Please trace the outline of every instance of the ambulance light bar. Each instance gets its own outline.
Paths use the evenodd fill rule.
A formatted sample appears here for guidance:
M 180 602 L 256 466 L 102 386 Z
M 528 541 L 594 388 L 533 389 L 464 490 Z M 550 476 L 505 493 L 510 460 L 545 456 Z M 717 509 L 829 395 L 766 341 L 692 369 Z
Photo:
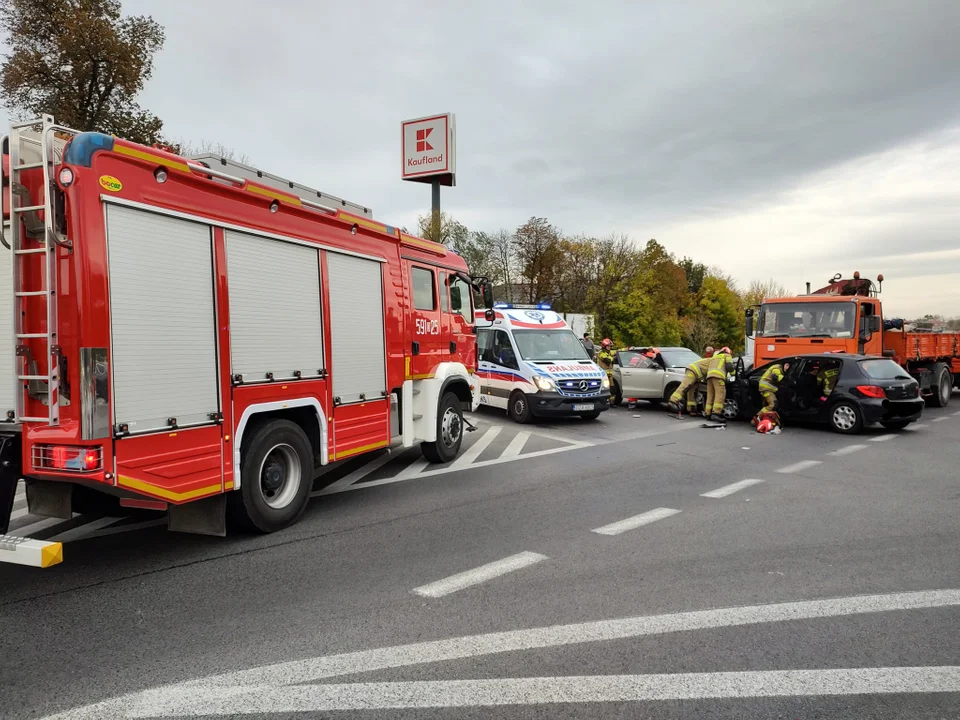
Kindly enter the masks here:
M 507 303 L 502 302 L 493 304 L 495 309 L 529 309 L 550 310 L 552 306 L 548 303 L 542 303 L 535 305 L 530 305 Z

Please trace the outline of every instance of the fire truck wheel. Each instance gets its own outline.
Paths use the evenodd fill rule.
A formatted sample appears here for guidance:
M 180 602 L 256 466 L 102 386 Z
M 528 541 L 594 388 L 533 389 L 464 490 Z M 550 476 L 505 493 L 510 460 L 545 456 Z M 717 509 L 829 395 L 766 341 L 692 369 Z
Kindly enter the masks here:
M 447 392 L 439 402 L 437 417 L 437 440 L 433 442 L 426 442 L 421 444 L 421 449 L 425 458 L 432 463 L 442 464 L 453 461 L 459 453 L 463 437 L 464 422 L 459 400 L 453 392 Z
M 306 508 L 312 485 L 313 454 L 309 440 L 303 430 L 290 420 L 270 420 L 257 427 L 249 442 L 245 442 L 241 465 L 241 519 L 249 526 L 261 532 L 273 532 L 293 524 Z

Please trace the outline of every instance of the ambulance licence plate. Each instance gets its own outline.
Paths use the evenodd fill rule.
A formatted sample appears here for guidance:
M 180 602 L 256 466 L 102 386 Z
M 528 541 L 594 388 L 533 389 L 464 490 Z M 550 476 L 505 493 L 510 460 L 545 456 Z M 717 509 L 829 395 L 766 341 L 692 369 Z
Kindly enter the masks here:
M 591 403 L 587 404 L 573 404 L 573 412 L 579 412 L 590 411 L 594 410 L 594 405 Z

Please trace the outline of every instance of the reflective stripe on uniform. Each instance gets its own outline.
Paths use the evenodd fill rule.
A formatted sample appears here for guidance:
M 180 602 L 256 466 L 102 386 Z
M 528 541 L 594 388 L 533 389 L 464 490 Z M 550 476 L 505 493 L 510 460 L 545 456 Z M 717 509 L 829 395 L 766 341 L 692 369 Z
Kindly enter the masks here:
M 783 373 L 780 364 L 774 364 L 764 372 L 759 381 L 759 390 L 766 391 L 775 392 L 778 388 L 779 383 L 783 380 Z
M 732 356 L 721 353 L 717 353 L 710 358 L 707 373 L 707 378 L 715 378 L 725 380 L 727 376 L 727 365 L 732 363 Z

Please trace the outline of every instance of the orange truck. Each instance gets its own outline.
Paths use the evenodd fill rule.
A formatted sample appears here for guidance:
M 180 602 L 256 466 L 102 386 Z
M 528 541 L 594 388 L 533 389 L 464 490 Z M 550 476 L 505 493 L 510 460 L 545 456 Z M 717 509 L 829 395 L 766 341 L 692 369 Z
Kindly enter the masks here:
M 953 388 L 960 383 L 960 332 L 907 332 L 902 320 L 884 320 L 879 295 L 884 276 L 879 275 L 876 284 L 855 272 L 852 279 L 843 278 L 838 274 L 825 286 L 811 293 L 807 284 L 807 294 L 791 297 L 769 298 L 746 310 L 746 332 L 748 343 L 753 345 L 752 359 L 755 368 L 779 358 L 803 354 L 835 352 L 890 357 L 920 383 L 921 392 L 931 406 L 944 407 L 949 403 Z

